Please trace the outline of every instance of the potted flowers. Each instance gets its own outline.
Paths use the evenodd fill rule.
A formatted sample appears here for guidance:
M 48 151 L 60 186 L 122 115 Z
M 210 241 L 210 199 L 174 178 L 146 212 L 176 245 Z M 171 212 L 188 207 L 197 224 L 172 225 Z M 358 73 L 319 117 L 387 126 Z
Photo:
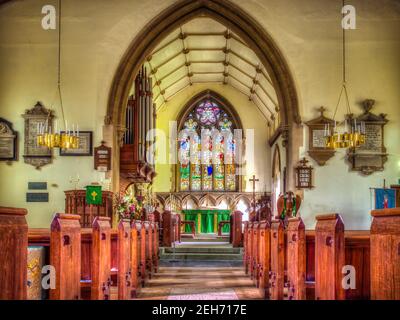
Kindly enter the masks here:
M 141 217 L 141 211 L 142 211 L 135 198 L 127 194 L 121 193 L 120 193 L 116 195 L 115 200 L 115 209 L 118 215 L 119 219 L 128 219 L 133 220 L 140 219 Z

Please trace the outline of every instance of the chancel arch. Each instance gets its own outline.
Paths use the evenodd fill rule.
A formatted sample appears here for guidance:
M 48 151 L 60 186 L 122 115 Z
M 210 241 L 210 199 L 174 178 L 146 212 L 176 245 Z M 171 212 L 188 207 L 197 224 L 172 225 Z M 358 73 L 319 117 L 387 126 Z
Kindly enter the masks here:
M 272 111 L 271 122 L 275 119 L 274 113 L 278 111 L 281 124 L 279 131 L 283 130 L 290 136 L 300 122 L 300 118 L 297 95 L 295 85 L 287 63 L 271 36 L 255 20 L 239 7 L 226 0 L 208 0 L 202 1 L 193 0 L 178 2 L 165 10 L 151 21 L 133 40 L 120 63 L 112 83 L 109 99 L 105 124 L 113 126 L 114 138 L 113 185 L 116 189 L 118 185 L 119 175 L 119 142 L 125 130 L 125 111 L 128 99 L 135 77 L 145 61 L 149 59 L 154 48 L 173 31 L 183 24 L 197 17 L 208 17 L 214 19 L 234 32 L 241 38 L 246 45 L 252 49 L 265 69 L 275 90 L 278 104 Z M 292 140 L 288 139 L 287 153 L 288 163 L 296 163 L 298 155 L 292 150 L 297 150 L 298 146 L 292 146 Z M 288 183 L 292 185 L 291 175 L 288 175 Z M 250 88 L 250 93 L 254 93 L 254 89 Z M 300 143 L 300 139 L 295 141 L 296 143 Z

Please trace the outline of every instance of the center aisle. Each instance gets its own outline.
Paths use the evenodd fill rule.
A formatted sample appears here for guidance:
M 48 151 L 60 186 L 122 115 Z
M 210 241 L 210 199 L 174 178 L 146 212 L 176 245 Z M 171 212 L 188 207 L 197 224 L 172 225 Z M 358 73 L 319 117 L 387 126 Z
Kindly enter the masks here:
M 245 275 L 241 262 L 207 261 L 208 262 L 193 261 L 171 262 L 162 261 L 159 270 L 141 291 L 138 298 L 143 299 L 178 300 L 224 300 L 261 299 L 261 294 L 255 287 L 249 277 Z

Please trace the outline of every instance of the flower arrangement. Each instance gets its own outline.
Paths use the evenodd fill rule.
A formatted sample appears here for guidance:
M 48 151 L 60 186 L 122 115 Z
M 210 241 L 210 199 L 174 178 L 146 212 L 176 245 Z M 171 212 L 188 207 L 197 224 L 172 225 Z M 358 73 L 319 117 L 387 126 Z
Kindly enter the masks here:
M 141 218 L 142 209 L 141 206 L 135 198 L 135 197 L 122 193 L 120 193 L 116 195 L 115 200 L 115 209 L 119 217 L 119 219 L 128 219 L 132 220 Z

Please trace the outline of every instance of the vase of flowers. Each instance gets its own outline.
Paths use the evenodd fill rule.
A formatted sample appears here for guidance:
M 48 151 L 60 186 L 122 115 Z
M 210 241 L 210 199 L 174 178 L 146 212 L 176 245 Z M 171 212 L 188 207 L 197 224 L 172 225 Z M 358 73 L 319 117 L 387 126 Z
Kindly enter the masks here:
M 116 195 L 115 202 L 115 209 L 117 213 L 120 220 L 123 219 L 130 219 L 131 221 L 136 219 L 140 219 L 141 217 L 141 212 L 140 207 L 137 202 L 135 198 L 135 197 L 122 193 L 120 193 Z

